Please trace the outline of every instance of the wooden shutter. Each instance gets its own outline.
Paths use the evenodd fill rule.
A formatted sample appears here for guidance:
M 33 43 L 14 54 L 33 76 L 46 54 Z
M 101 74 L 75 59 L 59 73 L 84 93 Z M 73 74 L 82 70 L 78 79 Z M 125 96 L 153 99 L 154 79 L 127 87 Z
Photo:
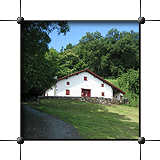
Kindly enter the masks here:
M 66 95 L 70 95 L 70 90 L 66 90 Z
M 84 77 L 84 80 L 87 81 L 87 77 Z
M 104 84 L 101 84 L 101 87 L 104 87 Z
M 102 92 L 102 96 L 104 96 L 104 92 Z
M 70 85 L 69 81 L 68 83 L 67 81 L 67 85 Z

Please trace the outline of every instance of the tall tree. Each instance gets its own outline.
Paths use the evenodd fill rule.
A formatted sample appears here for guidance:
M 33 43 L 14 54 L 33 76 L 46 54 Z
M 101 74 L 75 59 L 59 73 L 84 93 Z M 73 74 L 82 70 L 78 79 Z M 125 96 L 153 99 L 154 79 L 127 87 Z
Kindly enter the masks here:
M 103 37 L 102 37 L 100 32 L 97 31 L 93 33 L 87 32 L 86 35 L 81 38 L 78 45 L 79 46 L 77 51 L 76 54 L 78 54 L 81 59 L 87 64 L 88 64 L 89 69 L 94 72 L 98 74 L 100 74 L 101 64 L 101 58 L 104 52 L 104 50 Z
M 27 98 L 25 97 L 37 96 L 43 88 L 49 87 L 50 84 L 53 83 L 53 77 L 54 77 L 56 73 L 56 69 L 50 66 L 53 65 L 53 61 L 52 63 L 44 57 L 44 55 L 48 50 L 48 44 L 51 40 L 49 36 L 49 32 L 50 33 L 55 29 L 57 30 L 58 34 L 63 33 L 64 35 L 69 31 L 69 27 L 67 23 L 68 22 L 57 21 L 59 22 L 51 21 L 44 21 L 46 22 L 38 21 L 25 21 L 21 26 L 21 93 L 22 99 Z
M 111 77 L 116 78 L 122 74 L 123 73 L 127 72 L 127 69 L 132 68 L 138 69 L 139 67 L 139 34 L 131 30 L 131 32 L 125 32 L 127 31 L 120 32 L 116 29 L 112 28 L 106 35 L 106 37 L 103 37 L 100 32 L 97 31 L 93 33 L 87 32 L 86 35 L 81 38 L 76 46 L 75 45 L 73 51 L 77 56 L 78 54 L 79 58 L 83 60 L 90 70 L 104 77 Z
M 67 49 L 72 49 L 74 47 L 70 42 L 66 47 L 65 49 L 64 47 L 64 51 L 69 50 Z
M 111 77 L 115 78 L 119 77 L 122 73 L 128 72 L 126 71 L 130 68 L 133 68 L 137 70 L 139 67 L 139 34 L 134 32 L 135 31 L 127 32 L 120 32 L 116 30 L 118 29 L 111 29 L 108 33 L 105 38 L 105 42 L 106 54 L 102 56 L 101 67 L 104 70 L 106 70 L 108 76 L 113 76 Z
M 73 73 L 81 70 L 86 68 L 88 66 L 83 62 L 84 61 L 80 59 L 78 55 L 75 54 L 73 49 L 69 49 L 65 51 L 64 50 L 63 54 L 60 54 L 59 57 L 59 69 L 58 76 L 59 78 Z

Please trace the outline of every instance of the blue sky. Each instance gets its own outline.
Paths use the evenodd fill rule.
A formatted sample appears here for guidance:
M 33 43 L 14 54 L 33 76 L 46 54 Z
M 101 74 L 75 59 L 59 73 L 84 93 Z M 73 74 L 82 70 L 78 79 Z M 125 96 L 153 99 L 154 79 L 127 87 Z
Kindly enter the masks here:
M 51 33 L 49 35 L 51 39 L 51 41 L 49 44 L 49 48 L 53 47 L 55 49 L 59 52 L 62 46 L 65 48 L 67 44 L 71 43 L 71 44 L 75 45 L 79 43 L 79 41 L 82 37 L 86 35 L 86 32 L 95 32 L 97 31 L 101 33 L 101 35 L 105 37 L 109 30 L 113 28 L 117 28 L 118 31 L 126 31 L 130 32 L 132 30 L 136 32 L 139 32 L 139 25 L 138 21 L 118 21 L 120 22 L 112 21 L 69 21 L 68 23 L 70 27 L 70 32 L 67 32 L 65 36 L 63 36 L 63 34 L 58 35 L 56 30 L 55 30 Z

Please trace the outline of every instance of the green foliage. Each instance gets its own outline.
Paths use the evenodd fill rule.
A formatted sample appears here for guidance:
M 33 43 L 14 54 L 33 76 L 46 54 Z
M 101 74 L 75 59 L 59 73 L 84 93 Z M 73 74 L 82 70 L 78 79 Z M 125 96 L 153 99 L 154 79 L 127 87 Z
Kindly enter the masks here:
M 102 42 L 103 42 L 101 34 L 98 31 L 94 33 L 87 32 L 85 37 L 84 35 L 80 40 L 78 46 L 78 50 L 75 51 L 77 51 L 76 54 L 78 54 L 81 59 L 87 64 L 89 69 L 94 72 L 98 74 L 99 72 L 100 74 L 101 62 L 101 58 L 104 52 L 104 48 Z
M 54 55 L 56 53 L 53 53 L 49 55 L 44 55 L 48 50 L 48 44 L 51 40 L 48 34 L 54 30 L 55 28 L 58 32 L 58 34 L 62 33 L 67 34 L 65 33 L 69 31 L 69 25 L 68 27 L 67 22 L 60 22 L 62 21 L 57 22 L 45 21 L 46 22 L 39 21 L 41 22 L 35 21 L 37 22 L 31 21 L 25 21 L 21 26 L 21 79 L 21 89 L 22 99 L 26 98 L 35 97 L 40 94 L 40 91 L 45 88 L 47 88 L 52 84 L 50 83 L 55 83 L 52 78 L 56 75 L 57 69 L 57 62 Z M 50 52 L 54 52 L 53 50 Z
M 69 43 L 64 50 L 65 51 L 69 49 L 72 49 L 74 46 L 70 43 Z
M 124 91 L 127 93 L 125 95 L 124 93 L 124 98 L 128 98 L 130 101 L 129 105 L 131 106 L 138 107 L 139 105 L 139 69 L 137 70 L 132 69 L 128 69 L 127 71 L 128 72 L 121 75 L 121 76 L 115 79 L 104 79 L 107 81 Z
M 62 53 L 64 54 L 59 54 L 58 60 L 59 64 L 59 68 L 58 77 L 62 77 L 73 73 L 83 69 L 86 67 L 85 63 L 80 59 L 78 55 L 77 55 L 70 49 L 67 50 Z
M 97 31 L 93 33 L 87 32 L 85 36 L 84 36 L 80 39 L 78 44 L 73 47 L 70 43 L 66 48 L 70 48 L 72 52 L 79 56 L 80 59 L 87 65 L 90 70 L 101 76 L 117 78 L 118 77 L 124 73 L 126 73 L 129 68 L 134 68 L 136 71 L 139 67 L 139 34 L 131 30 L 131 32 L 120 32 L 116 29 L 111 29 L 106 36 L 106 37 L 101 36 L 101 33 Z
M 124 90 L 125 90 L 126 94 L 125 97 L 127 97 L 130 101 L 130 105 L 135 106 L 139 106 L 139 68 L 138 70 L 130 69 L 124 74 L 120 76 L 122 77 L 117 78 L 118 84 L 118 86 Z
M 138 70 L 130 69 L 125 74 L 121 75 L 122 76 L 117 79 L 120 87 L 123 87 L 121 86 L 125 87 L 125 90 L 127 90 L 132 93 L 135 94 L 139 95 L 139 68 Z
M 139 67 L 139 57 L 138 59 L 139 51 L 139 44 L 138 46 L 139 39 L 138 34 L 132 31 L 130 32 L 132 33 L 127 32 L 123 32 L 121 33 L 115 29 L 116 30 L 111 29 L 108 33 L 105 38 L 106 42 L 106 45 L 105 45 L 107 52 L 102 57 L 101 67 L 103 70 L 107 70 L 107 75 L 110 76 L 117 78 L 118 77 L 124 73 L 130 68 L 138 69 Z M 133 38 L 136 34 L 137 38 L 138 39 Z
M 132 69 L 128 69 L 127 73 L 122 74 L 121 76 L 116 79 L 104 79 L 107 81 L 124 91 L 127 93 L 123 95 L 125 96 L 124 97 L 129 99 L 130 101 L 129 105 L 131 106 L 138 107 L 139 105 L 139 69 L 137 70 Z

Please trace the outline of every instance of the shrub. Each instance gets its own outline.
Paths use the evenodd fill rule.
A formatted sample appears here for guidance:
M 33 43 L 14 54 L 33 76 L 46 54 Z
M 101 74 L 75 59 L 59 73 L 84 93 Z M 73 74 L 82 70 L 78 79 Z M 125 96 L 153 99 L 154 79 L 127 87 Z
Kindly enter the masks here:
M 128 73 L 125 73 L 119 77 L 117 79 L 117 85 L 118 83 L 117 87 L 118 87 L 126 92 L 127 93 L 123 96 L 129 99 L 130 101 L 129 105 L 131 106 L 135 106 L 138 107 L 139 105 L 139 68 L 138 70 L 130 69 L 126 72 Z

